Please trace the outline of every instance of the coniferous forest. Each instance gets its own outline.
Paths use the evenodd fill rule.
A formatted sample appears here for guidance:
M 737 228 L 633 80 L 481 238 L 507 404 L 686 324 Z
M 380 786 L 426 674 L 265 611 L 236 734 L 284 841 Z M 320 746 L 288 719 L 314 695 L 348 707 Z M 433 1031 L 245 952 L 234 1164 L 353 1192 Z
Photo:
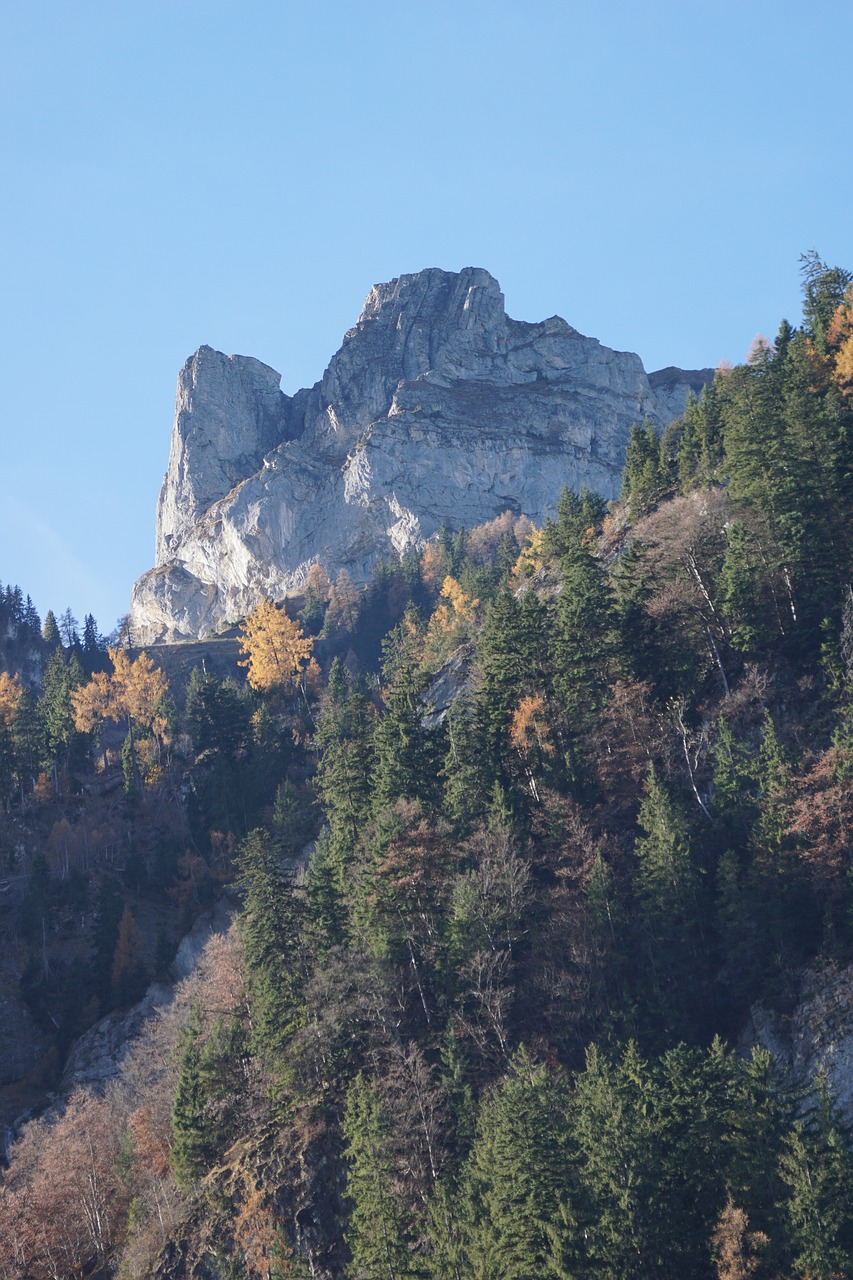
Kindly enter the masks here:
M 544 528 L 511 511 L 476 529 L 449 529 L 404 561 L 381 566 L 366 589 L 314 565 L 301 601 L 261 604 L 239 630 L 229 676 L 200 661 L 187 677 L 167 652 L 140 653 L 129 633 L 107 649 L 90 617 L 81 640 L 70 616 L 44 623 L 14 587 L 0 601 L 5 640 L 0 688 L 0 787 L 5 926 L 40 1049 L 29 1082 L 33 1119 L 18 1127 L 0 1183 L 0 1276 L 41 1280 L 63 1277 L 330 1278 L 345 1280 L 825 1280 L 853 1276 L 852 1139 L 825 1077 L 795 1083 L 776 1056 L 744 1035 L 754 1005 L 789 1016 L 807 974 L 833 975 L 853 958 L 853 276 L 809 254 L 803 259 L 803 318 L 717 377 L 661 435 L 650 422 L 632 428 L 619 501 L 564 491 Z M 68 1049 L 101 1017 L 120 1018 L 152 981 L 174 980 L 177 942 L 224 895 L 234 922 L 211 933 L 193 972 L 159 994 L 111 1079 L 59 1088 Z

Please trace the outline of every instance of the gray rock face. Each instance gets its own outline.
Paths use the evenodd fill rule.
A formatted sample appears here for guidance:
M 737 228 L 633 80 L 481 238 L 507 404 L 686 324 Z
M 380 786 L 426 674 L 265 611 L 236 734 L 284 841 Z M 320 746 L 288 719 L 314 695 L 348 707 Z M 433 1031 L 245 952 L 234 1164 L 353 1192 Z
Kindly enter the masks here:
M 285 437 L 289 400 L 280 389 L 280 374 L 253 358 L 223 355 L 204 345 L 185 364 L 179 375 L 169 465 L 158 503 L 156 561 L 158 565 L 169 560 L 171 548 L 213 502 L 225 496 L 236 485 L 263 465 L 263 455 Z
M 853 1124 L 853 965 L 840 970 L 809 970 L 804 973 L 799 1002 L 789 1018 L 782 1019 L 759 1006 L 754 1006 L 740 1046 L 748 1050 L 754 1043 L 763 1045 L 791 1070 L 793 1083 L 807 1091 L 805 1109 L 813 1105 L 813 1096 L 808 1096 L 818 1072 L 823 1073 L 847 1125 Z
M 630 425 L 648 415 L 661 426 L 682 411 L 690 389 L 710 380 L 710 370 L 688 375 L 666 369 L 656 390 L 635 354 L 615 352 L 580 334 L 557 316 L 534 325 L 509 319 L 498 283 L 484 269 L 468 268 L 457 274 L 431 269 L 374 287 L 320 383 L 289 398 L 278 389 L 279 375 L 259 362 L 200 349 L 180 373 L 170 461 L 158 508 L 156 567 L 135 584 L 132 619 L 142 643 L 207 635 L 242 617 L 265 595 L 278 599 L 300 592 L 312 561 L 320 561 L 331 574 L 345 566 L 355 581 L 366 581 L 379 559 L 421 544 L 442 527 L 473 526 L 509 508 L 540 522 L 554 508 L 563 485 L 616 494 Z

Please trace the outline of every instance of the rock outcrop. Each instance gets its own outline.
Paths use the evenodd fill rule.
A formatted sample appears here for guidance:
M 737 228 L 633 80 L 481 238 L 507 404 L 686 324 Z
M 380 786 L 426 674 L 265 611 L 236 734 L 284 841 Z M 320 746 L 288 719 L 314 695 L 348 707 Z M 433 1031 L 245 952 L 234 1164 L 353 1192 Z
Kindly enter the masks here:
M 612 351 L 555 317 L 533 325 L 508 318 L 498 282 L 483 269 L 468 268 L 457 274 L 431 269 L 374 287 L 320 383 L 289 398 L 280 390 L 278 373 L 257 361 L 201 348 L 180 371 L 170 460 L 158 507 L 156 566 L 133 589 L 132 620 L 142 643 L 207 635 L 244 616 L 264 594 L 278 599 L 300 592 L 312 561 L 321 561 L 331 574 L 345 566 L 355 581 L 365 581 L 379 560 L 421 544 L 443 526 L 473 526 L 509 508 L 541 521 L 553 509 L 563 485 L 615 495 L 631 424 L 648 416 L 661 426 L 683 409 L 689 390 L 701 388 L 712 372 L 667 370 L 648 378 L 637 355 Z
M 853 1127 L 853 965 L 840 969 L 812 969 L 804 971 L 797 1005 L 788 1017 L 780 1017 L 757 1004 L 752 1010 L 750 1021 L 743 1034 L 740 1048 L 747 1050 L 754 1044 L 762 1045 L 775 1055 L 791 1072 L 792 1083 L 806 1092 L 805 1109 L 814 1104 L 813 1092 L 818 1074 L 823 1075 L 847 1125 Z

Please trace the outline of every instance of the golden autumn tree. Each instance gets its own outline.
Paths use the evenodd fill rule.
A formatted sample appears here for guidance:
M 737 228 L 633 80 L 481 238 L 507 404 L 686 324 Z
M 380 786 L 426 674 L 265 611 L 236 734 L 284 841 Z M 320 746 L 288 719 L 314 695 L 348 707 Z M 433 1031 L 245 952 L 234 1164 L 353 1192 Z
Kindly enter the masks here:
M 424 584 L 430 591 L 436 590 L 441 582 L 445 559 L 445 554 L 442 548 L 435 542 L 429 542 L 424 549 L 421 558 L 421 577 Z
M 523 538 L 522 549 L 513 568 L 513 577 L 520 580 L 534 576 L 544 565 L 545 554 L 543 544 L 544 530 L 537 528 L 531 523 L 529 529 L 525 527 L 523 531 Z
M 555 755 L 555 748 L 551 739 L 544 699 L 539 695 L 523 697 L 513 711 L 509 731 L 510 741 L 520 757 L 531 794 L 538 804 L 540 799 L 534 772 L 541 767 L 545 758 Z
M 0 790 L 3 802 L 8 805 L 14 784 L 15 774 L 15 751 L 13 732 L 18 709 L 24 691 L 17 676 L 10 676 L 4 672 L 0 672 Z
M 853 396 L 853 283 L 847 287 L 843 300 L 835 312 L 827 330 L 827 342 L 833 361 L 833 380 L 845 396 Z
M 4 672 L 0 672 L 0 727 L 11 730 L 14 724 L 16 713 L 23 694 L 23 689 L 17 675 L 10 676 Z
M 113 673 L 96 672 L 87 684 L 72 692 L 71 696 L 75 726 L 78 732 L 87 733 L 98 730 L 105 721 L 126 722 L 131 746 L 131 757 L 135 767 L 134 732 L 137 727 L 150 731 L 160 745 L 166 731 L 166 722 L 162 712 L 162 702 L 168 691 L 168 681 L 164 674 L 144 651 L 136 660 L 131 660 L 126 650 L 108 649 L 113 668 Z
M 451 647 L 463 638 L 473 619 L 480 600 L 466 595 L 458 581 L 450 575 L 446 575 L 443 581 L 439 600 L 428 625 L 425 641 L 426 656 L 433 662 L 442 662 Z
M 239 660 L 240 665 L 247 668 L 248 683 L 255 691 L 267 691 L 279 687 L 283 688 L 298 680 L 311 655 L 314 640 L 304 635 L 299 625 L 270 599 L 264 599 L 246 618 L 240 628 L 239 645 L 245 657 Z

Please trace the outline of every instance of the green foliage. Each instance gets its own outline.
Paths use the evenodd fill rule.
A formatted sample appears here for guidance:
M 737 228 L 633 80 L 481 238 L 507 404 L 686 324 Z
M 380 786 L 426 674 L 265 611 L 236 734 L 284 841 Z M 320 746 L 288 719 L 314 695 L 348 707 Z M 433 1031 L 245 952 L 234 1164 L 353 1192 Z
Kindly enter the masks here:
M 850 1147 L 851 1134 L 843 1126 L 824 1079 L 819 1082 L 818 1106 L 806 1123 L 798 1122 L 786 1136 L 779 1162 L 780 1177 L 785 1189 L 783 1209 L 796 1272 L 820 1280 L 830 1280 L 853 1269 L 853 1158 Z
M 429 806 L 437 797 L 438 736 L 424 727 L 422 698 L 429 680 L 420 663 L 420 638 L 416 617 L 409 613 L 383 644 L 383 693 L 384 713 L 376 727 L 374 739 L 376 758 L 374 789 L 375 804 L 381 809 L 399 799 L 420 800 Z
M 305 914 L 304 904 L 289 873 L 282 866 L 282 851 L 266 830 L 258 828 L 249 833 L 240 848 L 238 883 L 244 897 L 239 923 L 246 967 L 254 1004 L 253 1028 L 256 1049 L 262 1057 L 280 1066 L 286 1046 L 303 1020 L 304 1008 L 302 995 L 303 977 L 301 969 L 302 932 Z
M 249 737 L 251 707 L 233 680 L 220 681 L 194 667 L 187 687 L 185 714 L 185 722 L 196 752 L 217 751 L 230 759 L 246 747 Z
M 484 1098 L 480 1111 L 477 1135 L 462 1177 L 461 1224 L 466 1274 L 477 1280 L 511 1280 L 523 1276 L 540 1276 L 549 1280 L 558 1280 L 571 1274 L 572 1246 L 576 1246 L 573 1217 L 567 1194 L 568 1134 L 565 1085 L 544 1067 L 534 1064 L 523 1047 L 516 1053 L 502 1082 Z
M 172 1148 L 170 1158 L 171 1166 L 179 1186 L 186 1188 L 205 1172 L 212 1161 L 214 1150 L 206 1114 L 207 1096 L 201 1063 L 201 1012 L 196 1008 L 194 1015 L 184 1034 L 180 1050 L 180 1063 L 177 1087 L 172 1110 Z
M 348 1089 L 343 1127 L 347 1168 L 346 1194 L 351 1206 L 345 1237 L 350 1257 L 346 1272 L 348 1280 L 414 1280 L 425 1275 L 425 1266 L 415 1251 L 397 1189 L 391 1145 L 391 1125 L 375 1083 L 358 1074 Z
M 634 423 L 630 432 L 622 478 L 621 499 L 627 507 L 630 519 L 634 522 L 654 507 L 667 491 L 670 483 L 669 470 L 661 438 L 651 420 L 646 419 L 641 427 Z

